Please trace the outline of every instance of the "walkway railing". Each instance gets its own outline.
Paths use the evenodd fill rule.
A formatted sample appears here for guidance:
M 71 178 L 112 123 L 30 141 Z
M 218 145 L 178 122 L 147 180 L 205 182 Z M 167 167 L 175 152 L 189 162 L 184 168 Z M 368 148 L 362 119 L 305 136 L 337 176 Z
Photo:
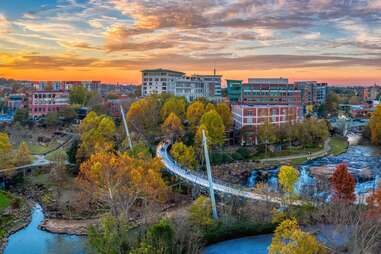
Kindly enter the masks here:
M 169 171 L 177 176 L 186 180 L 196 185 L 203 187 L 208 188 L 208 181 L 206 175 L 199 172 L 191 171 L 181 166 L 175 161 L 172 159 L 168 153 L 168 144 L 164 143 L 160 143 L 157 148 L 156 154 L 158 158 L 160 158 L 162 162 Z M 214 190 L 221 193 L 250 199 L 254 200 L 265 201 L 281 204 L 283 200 L 279 197 L 276 197 L 264 194 L 255 193 L 248 188 L 241 186 L 234 185 L 223 181 L 218 180 L 214 180 Z M 302 203 L 299 201 L 295 201 L 296 206 Z

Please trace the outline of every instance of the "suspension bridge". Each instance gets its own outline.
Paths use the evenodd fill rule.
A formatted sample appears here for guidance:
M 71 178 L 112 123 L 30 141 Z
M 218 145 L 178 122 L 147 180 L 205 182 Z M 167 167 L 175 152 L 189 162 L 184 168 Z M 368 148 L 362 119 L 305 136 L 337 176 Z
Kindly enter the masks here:
M 174 175 L 192 184 L 199 186 L 203 188 L 209 188 L 209 182 L 207 177 L 201 174 L 197 174 L 181 166 L 172 159 L 168 152 L 169 144 L 164 141 L 157 146 L 156 155 L 162 162 L 168 171 Z M 273 197 L 268 195 L 256 193 L 244 188 L 240 189 L 234 186 L 231 186 L 227 183 L 218 182 L 214 182 L 213 187 L 214 191 L 220 193 L 253 200 L 270 202 L 275 203 L 281 204 L 282 202 L 281 198 L 277 197 Z M 300 204 L 296 200 L 296 204 Z

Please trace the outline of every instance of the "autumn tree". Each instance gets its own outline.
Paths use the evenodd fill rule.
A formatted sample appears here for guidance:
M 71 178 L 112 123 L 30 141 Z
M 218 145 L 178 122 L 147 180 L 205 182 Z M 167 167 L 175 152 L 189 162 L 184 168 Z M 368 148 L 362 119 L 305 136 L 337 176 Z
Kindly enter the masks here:
M 265 151 L 267 157 L 268 144 L 271 144 L 277 141 L 276 133 L 276 129 L 273 124 L 272 124 L 268 121 L 267 121 L 259 127 L 258 131 L 258 135 L 259 141 L 263 144 L 265 144 Z
M 144 136 L 144 138 L 151 139 L 159 135 L 160 131 L 160 101 L 155 98 L 156 97 L 149 96 L 132 103 L 127 113 L 127 118 L 130 128 L 140 134 Z
M 173 112 L 171 112 L 165 120 L 163 124 L 162 123 L 162 128 L 165 134 L 172 139 L 172 140 L 182 136 L 184 133 L 184 128 L 182 124 L 181 119 Z
M 269 248 L 269 254 L 316 254 L 325 253 L 323 246 L 319 243 L 313 235 L 307 233 L 302 231 L 299 226 L 295 219 L 288 219 L 284 221 L 276 228 L 272 242 Z
M 216 108 L 214 104 L 212 103 L 208 103 L 205 108 L 205 112 L 214 111 L 216 110 Z
M 282 166 L 278 174 L 278 179 L 282 189 L 285 192 L 291 194 L 294 192 L 294 187 L 299 178 L 299 171 L 294 168 L 295 167 L 289 166 Z
M 98 115 L 94 112 L 90 112 L 83 120 L 79 128 L 80 136 L 80 145 L 77 151 L 76 157 L 78 161 L 82 161 L 90 157 L 94 153 L 98 151 L 107 151 L 112 149 L 114 145 L 114 141 L 116 129 L 113 119 L 111 117 L 103 115 Z
M 178 162 L 180 164 L 190 169 L 195 169 L 197 165 L 197 163 L 195 157 L 195 153 L 194 149 L 190 146 L 186 146 L 184 143 L 180 142 L 176 142 L 172 147 L 170 153 L 174 160 Z
M 205 112 L 205 105 L 200 101 L 196 100 L 189 105 L 186 112 L 186 118 L 189 122 L 192 127 L 192 128 L 196 128 L 196 126 L 198 126 L 202 116 Z
M 210 144 L 213 145 L 222 145 L 224 142 L 224 133 L 225 129 L 222 118 L 221 117 L 215 110 L 210 110 L 212 111 L 206 111 L 206 112 L 202 117 L 200 123 L 200 125 L 204 125 L 208 132 L 208 135 L 210 139 Z
M 339 164 L 336 168 L 335 172 L 334 172 L 331 180 L 333 191 L 333 198 L 332 196 L 333 201 L 338 202 L 351 203 L 355 201 L 356 200 L 355 189 L 355 180 L 348 170 L 346 164 Z
M 173 96 L 168 99 L 165 102 L 160 111 L 160 114 L 163 120 L 165 120 L 171 113 L 175 113 L 176 115 L 182 119 L 185 117 L 185 111 L 186 103 L 184 98 L 183 97 L 179 97 Z
M 8 134 L 4 132 L 0 132 L 0 169 L 2 169 L 7 168 L 12 166 L 12 161 L 11 163 L 12 158 L 10 155 L 12 152 L 12 146 L 10 143 L 9 139 Z
M 203 147 L 202 149 L 203 133 L 204 130 L 205 134 L 207 141 L 208 146 L 211 145 L 211 139 L 208 132 L 207 128 L 205 125 L 201 124 L 198 128 L 195 134 L 194 141 L 194 149 L 199 157 L 200 158 L 202 151 Z
M 370 119 L 369 124 L 371 135 L 371 140 L 374 145 L 381 145 L 381 104 L 377 106 Z
M 233 125 L 233 121 L 232 114 L 230 108 L 230 107 L 227 103 L 223 102 L 222 102 L 218 104 L 217 103 L 216 110 L 223 120 L 224 125 L 227 130 L 231 129 L 232 125 Z
M 211 203 L 210 199 L 205 196 L 199 196 L 194 202 L 191 206 L 188 211 L 189 215 L 189 219 L 192 224 L 200 228 L 201 229 L 205 229 L 209 226 L 213 224 L 212 215 L 212 210 Z
M 15 155 L 14 159 L 14 163 L 16 166 L 27 165 L 25 164 L 30 164 L 32 160 L 31 159 L 31 154 L 27 144 L 24 142 L 22 142 L 19 147 Z
M 137 158 L 132 158 L 127 153 L 117 154 L 103 151 L 93 154 L 88 160 L 81 164 L 78 178 L 79 184 L 85 191 L 94 196 L 94 198 L 100 202 L 107 204 L 110 208 L 112 213 L 115 217 L 121 217 L 129 218 L 131 208 L 139 201 L 144 204 L 150 201 L 158 201 L 164 198 L 166 187 L 160 173 L 162 165 L 158 158 L 150 159 L 145 157 Z

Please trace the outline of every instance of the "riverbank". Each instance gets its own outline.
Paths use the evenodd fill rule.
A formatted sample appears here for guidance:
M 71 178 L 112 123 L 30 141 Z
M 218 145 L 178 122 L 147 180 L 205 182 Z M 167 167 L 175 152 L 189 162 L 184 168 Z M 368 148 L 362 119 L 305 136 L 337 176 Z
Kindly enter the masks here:
M 87 235 L 87 232 L 90 225 L 96 225 L 99 221 L 98 219 L 76 220 L 57 219 L 47 218 L 39 226 L 40 229 L 51 233 L 62 234 L 79 235 L 83 235 L 83 236 Z
M 17 196 L 17 197 L 12 194 L 0 191 L 3 201 L 6 194 L 9 198 L 9 202 L 7 206 L 0 209 L 0 253 L 3 253 L 6 245 L 7 245 L 9 236 L 22 229 L 26 227 L 30 223 L 31 219 L 31 207 L 33 206 L 33 202 L 21 198 Z

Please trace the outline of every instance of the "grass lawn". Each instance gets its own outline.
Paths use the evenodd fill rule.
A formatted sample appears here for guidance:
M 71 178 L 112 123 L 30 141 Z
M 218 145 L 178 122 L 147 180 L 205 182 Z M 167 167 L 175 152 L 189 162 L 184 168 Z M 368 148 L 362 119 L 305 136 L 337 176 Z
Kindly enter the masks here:
M 340 154 L 346 151 L 348 147 L 348 143 L 346 139 L 342 137 L 332 137 L 330 142 L 331 150 L 331 154 L 336 155 Z
M 42 146 L 38 144 L 28 144 L 29 149 L 31 153 L 36 154 L 41 154 L 46 152 L 54 148 L 55 147 L 50 145 L 48 146 Z
M 263 153 L 257 154 L 252 157 L 252 159 L 257 160 L 268 158 L 276 157 L 280 157 L 294 155 L 305 154 L 309 152 L 313 153 L 321 150 L 323 148 L 317 147 L 313 148 L 302 148 L 288 149 L 273 153 L 268 151 L 267 154 L 267 158 L 265 154 L 266 153 Z
M 4 192 L 0 192 L 0 213 L 11 204 L 11 200 Z
M 46 158 L 48 160 L 53 160 L 59 155 L 61 155 L 66 161 L 67 159 L 67 154 L 65 149 L 60 148 L 60 149 L 57 150 L 47 155 Z

